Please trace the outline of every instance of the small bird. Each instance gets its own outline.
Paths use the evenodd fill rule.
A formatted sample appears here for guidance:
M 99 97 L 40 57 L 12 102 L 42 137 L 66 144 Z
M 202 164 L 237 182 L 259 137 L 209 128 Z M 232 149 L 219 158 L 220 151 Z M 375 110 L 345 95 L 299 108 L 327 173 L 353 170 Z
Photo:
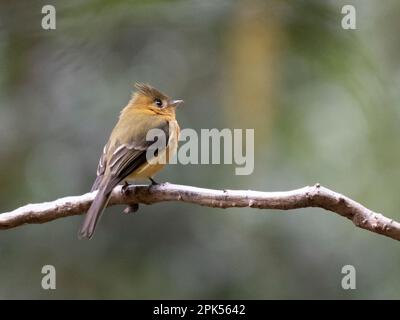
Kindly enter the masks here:
M 156 161 L 160 156 L 167 160 L 171 158 L 177 149 L 180 128 L 176 120 L 176 107 L 182 104 L 183 100 L 173 100 L 148 84 L 136 83 L 134 87 L 138 90 L 133 95 L 127 106 L 121 111 L 118 122 L 114 128 L 100 158 L 97 170 L 97 177 L 90 191 L 98 190 L 97 194 L 87 213 L 79 233 L 79 238 L 85 238 L 90 239 L 93 235 L 98 221 L 108 202 L 112 191 L 119 183 L 139 179 L 150 179 L 152 184 L 157 184 L 153 179 L 154 175 L 164 167 L 165 161 Z M 155 145 L 157 139 L 145 139 L 150 129 L 158 129 L 165 133 L 165 147 L 153 153 L 153 159 L 148 159 L 147 151 Z

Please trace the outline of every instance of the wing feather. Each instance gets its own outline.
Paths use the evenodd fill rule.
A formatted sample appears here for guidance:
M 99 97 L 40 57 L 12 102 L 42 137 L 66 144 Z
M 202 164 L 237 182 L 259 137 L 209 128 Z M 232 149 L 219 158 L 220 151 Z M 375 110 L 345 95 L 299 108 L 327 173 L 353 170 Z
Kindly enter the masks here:
M 138 137 L 128 143 L 119 145 L 115 150 L 111 156 L 108 165 L 108 170 L 110 170 L 109 181 L 106 182 L 107 185 L 105 193 L 109 192 L 135 170 L 147 162 L 146 156 L 147 149 L 151 147 L 155 143 L 157 139 L 147 141 L 146 136 L 147 132 L 144 132 L 143 136 Z M 155 128 L 163 130 L 167 142 L 169 138 L 169 122 L 165 120 L 158 124 Z

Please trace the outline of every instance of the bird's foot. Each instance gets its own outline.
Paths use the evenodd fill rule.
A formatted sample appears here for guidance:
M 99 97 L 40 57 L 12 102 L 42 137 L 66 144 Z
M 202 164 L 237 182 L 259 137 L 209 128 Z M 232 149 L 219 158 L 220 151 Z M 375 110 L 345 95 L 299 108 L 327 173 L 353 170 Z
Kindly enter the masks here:
M 151 182 L 151 186 L 155 186 L 160 184 L 153 179 L 154 178 L 149 177 L 149 179 Z
M 121 192 L 125 197 L 128 193 L 129 187 L 130 185 L 126 180 L 123 185 L 122 184 Z

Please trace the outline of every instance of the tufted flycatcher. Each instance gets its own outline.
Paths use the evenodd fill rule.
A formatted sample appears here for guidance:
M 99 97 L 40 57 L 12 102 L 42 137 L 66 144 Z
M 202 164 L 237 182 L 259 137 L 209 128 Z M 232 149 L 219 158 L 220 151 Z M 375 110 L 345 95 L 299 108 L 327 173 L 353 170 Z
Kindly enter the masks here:
M 98 190 L 97 194 L 86 215 L 79 233 L 80 238 L 91 238 L 101 215 L 108 203 L 111 193 L 115 186 L 124 181 L 140 179 L 150 179 L 154 183 L 153 176 L 164 167 L 164 162 L 153 161 L 162 156 L 170 159 L 177 149 L 179 130 L 175 112 L 176 107 L 182 104 L 183 100 L 173 100 L 154 88 L 146 84 L 134 84 L 137 91 L 133 95 L 127 106 L 121 111 L 118 122 L 114 128 L 100 158 L 97 170 L 97 177 L 91 191 Z M 166 141 L 164 148 L 153 153 L 153 159 L 148 159 L 148 149 L 155 145 L 156 140 L 146 139 L 148 132 L 152 129 L 162 130 L 165 135 Z

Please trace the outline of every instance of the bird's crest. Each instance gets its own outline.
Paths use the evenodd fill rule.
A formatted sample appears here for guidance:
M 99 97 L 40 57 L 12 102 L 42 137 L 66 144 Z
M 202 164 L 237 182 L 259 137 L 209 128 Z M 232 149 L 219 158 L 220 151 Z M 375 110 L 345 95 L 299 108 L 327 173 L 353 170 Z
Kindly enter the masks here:
M 135 83 L 135 87 L 138 91 L 138 93 L 142 94 L 152 99 L 162 99 L 160 100 L 168 99 L 168 97 L 159 91 L 148 84 L 142 83 Z

